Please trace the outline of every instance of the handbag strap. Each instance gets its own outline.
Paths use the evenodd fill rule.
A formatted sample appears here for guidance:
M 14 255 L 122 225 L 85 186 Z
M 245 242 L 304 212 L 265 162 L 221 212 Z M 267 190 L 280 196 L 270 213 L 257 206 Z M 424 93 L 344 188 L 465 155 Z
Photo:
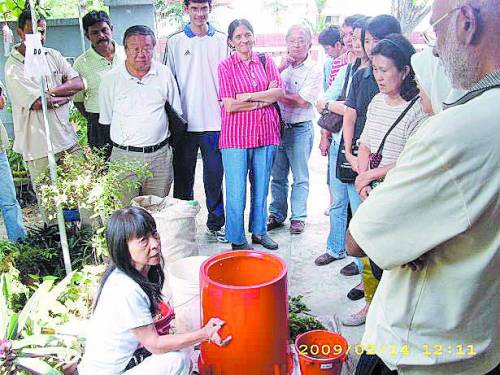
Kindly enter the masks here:
M 377 154 L 380 154 L 382 151 L 386 140 L 389 135 L 392 131 L 401 121 L 416 102 L 420 97 L 417 95 L 416 97 L 412 99 L 410 103 L 408 105 L 395 121 L 393 124 L 386 133 L 377 151 Z
M 258 56 L 261 63 L 264 69 L 266 76 L 267 78 L 267 71 L 266 69 L 267 61 L 266 57 L 264 53 L 258 53 Z M 274 101 L 273 105 L 277 112 L 280 119 L 281 121 L 282 116 L 280 107 L 278 103 Z
M 344 84 L 340 95 L 338 99 L 347 97 L 346 96 L 347 88 L 351 71 L 351 64 L 349 64 L 347 68 L 346 75 L 344 80 Z

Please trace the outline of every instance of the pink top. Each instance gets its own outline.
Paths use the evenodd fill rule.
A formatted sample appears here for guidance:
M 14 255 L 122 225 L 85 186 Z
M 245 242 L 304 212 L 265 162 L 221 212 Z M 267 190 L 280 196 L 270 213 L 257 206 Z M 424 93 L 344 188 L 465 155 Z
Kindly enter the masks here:
M 347 65 L 348 61 L 348 56 L 349 52 L 346 52 L 333 60 L 331 69 L 328 82 L 328 86 L 330 86 L 336 77 L 338 73 L 343 66 Z
M 253 148 L 280 144 L 280 132 L 279 117 L 273 105 L 250 111 L 228 113 L 222 105 L 221 109 L 222 121 L 221 131 L 219 139 L 219 148 Z M 248 65 L 235 53 L 221 62 L 218 67 L 219 91 L 220 100 L 227 98 L 235 98 L 236 94 L 258 92 L 267 90 L 270 81 L 277 81 L 279 87 L 283 87 L 281 77 L 275 64 L 271 57 L 266 54 L 266 69 L 265 71 L 257 53 L 253 53 L 251 60 Z

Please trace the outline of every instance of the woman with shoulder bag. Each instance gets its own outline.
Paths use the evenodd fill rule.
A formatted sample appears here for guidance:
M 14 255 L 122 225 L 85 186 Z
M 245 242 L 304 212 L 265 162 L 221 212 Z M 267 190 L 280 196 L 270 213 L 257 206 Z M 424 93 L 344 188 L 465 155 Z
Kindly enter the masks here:
M 233 250 L 251 249 L 245 236 L 244 219 L 247 185 L 247 177 L 250 182 L 251 201 L 249 230 L 252 234 L 252 242 L 271 250 L 276 250 L 278 245 L 267 233 L 267 198 L 272 167 L 277 149 L 280 142 L 280 121 L 279 114 L 274 104 L 283 96 L 283 85 L 278 69 L 270 56 L 265 54 L 262 61 L 257 53 L 253 52 L 255 41 L 253 29 L 248 20 L 238 19 L 230 23 L 228 30 L 228 44 L 235 52 L 218 66 L 219 94 L 222 104 L 222 125 L 219 141 L 224 167 L 226 194 L 226 238 L 232 245 Z
M 392 34 L 379 41 L 372 51 L 372 63 L 373 73 L 380 91 L 372 100 L 368 107 L 366 121 L 360 139 L 358 158 L 358 175 L 355 182 L 356 189 L 363 200 L 367 198 L 373 188 L 377 186 L 394 166 L 407 141 L 427 116 L 418 97 L 418 90 L 413 69 L 410 64 L 411 56 L 415 53 L 415 49 L 407 39 L 400 34 Z M 371 296 L 375 293 L 383 271 L 369 259 L 363 272 L 363 282 L 365 286 L 365 293 Z M 358 313 L 351 316 L 351 321 L 358 321 L 367 314 L 372 298 L 365 298 L 366 304 Z
M 348 185 L 348 191 L 354 190 L 354 194 L 358 197 L 357 204 L 351 204 L 351 209 L 354 216 L 361 201 L 354 184 L 358 169 L 357 152 L 359 138 L 365 125 L 367 109 L 371 101 L 380 90 L 375 79 L 371 66 L 357 70 L 353 77 L 349 93 L 346 99 L 342 133 L 342 137 L 337 158 L 336 176 Z M 369 20 L 361 34 L 362 45 L 367 57 L 371 60 L 372 50 L 380 40 L 393 33 L 401 34 L 401 27 L 399 21 L 391 15 L 379 15 Z M 375 292 L 377 281 L 371 272 L 367 258 L 358 258 L 357 263 L 352 262 L 341 270 L 341 274 L 345 274 L 355 268 L 362 273 L 362 282 L 349 291 L 348 298 L 356 300 L 364 297 L 368 306 Z M 364 324 L 368 309 L 364 308 L 357 313 L 343 320 L 343 325 L 354 326 Z
M 320 142 L 320 149 L 323 155 L 328 155 L 328 182 L 330 193 L 334 199 L 329 211 L 330 223 L 330 230 L 328 235 L 326 252 L 316 258 L 315 264 L 319 266 L 326 265 L 334 261 L 345 257 L 345 234 L 347 223 L 347 211 L 349 203 L 356 208 L 361 201 L 354 188 L 349 189 L 348 185 L 339 180 L 336 176 L 337 157 L 342 129 L 338 128 L 336 132 L 332 133 L 322 128 L 322 138 Z M 342 68 L 330 87 L 326 92 L 323 99 L 317 100 L 316 109 L 321 113 L 328 111 L 335 112 L 341 119 L 344 111 L 344 97 L 348 94 L 352 78 L 357 69 L 369 66 L 369 61 L 361 45 L 361 33 L 367 22 L 368 17 L 360 17 L 353 25 L 353 34 L 352 39 L 353 53 L 356 58 L 355 62 Z

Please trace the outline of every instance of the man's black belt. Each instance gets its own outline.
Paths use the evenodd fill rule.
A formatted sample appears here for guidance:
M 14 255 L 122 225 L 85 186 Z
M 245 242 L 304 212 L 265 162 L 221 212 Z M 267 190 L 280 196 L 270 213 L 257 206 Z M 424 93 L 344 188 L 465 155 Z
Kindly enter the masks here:
M 111 142 L 113 146 L 123 150 L 134 152 L 148 153 L 152 153 L 159 150 L 163 147 L 168 144 L 168 138 L 166 138 L 166 139 L 159 143 L 155 145 L 143 147 L 129 146 L 120 145 L 114 142 Z

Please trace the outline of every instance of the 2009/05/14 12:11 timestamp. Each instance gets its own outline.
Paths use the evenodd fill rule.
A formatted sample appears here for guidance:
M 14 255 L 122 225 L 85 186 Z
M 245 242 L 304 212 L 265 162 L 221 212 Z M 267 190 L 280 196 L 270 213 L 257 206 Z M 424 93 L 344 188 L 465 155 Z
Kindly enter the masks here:
M 353 346 L 349 344 L 345 350 L 341 345 L 330 345 L 317 343 L 319 344 L 306 345 L 304 344 L 298 347 L 300 354 L 310 356 L 322 356 L 339 355 L 344 352 L 347 356 L 353 350 L 357 355 L 361 355 L 364 351 L 368 355 L 372 355 L 387 354 L 392 356 L 403 355 L 410 355 L 410 350 L 408 345 L 403 345 L 399 346 L 395 345 L 389 345 L 359 344 Z M 477 354 L 474 349 L 474 345 L 441 345 L 437 344 L 433 345 L 424 344 L 420 350 L 420 354 L 427 356 L 456 355 L 454 356 L 473 356 Z

